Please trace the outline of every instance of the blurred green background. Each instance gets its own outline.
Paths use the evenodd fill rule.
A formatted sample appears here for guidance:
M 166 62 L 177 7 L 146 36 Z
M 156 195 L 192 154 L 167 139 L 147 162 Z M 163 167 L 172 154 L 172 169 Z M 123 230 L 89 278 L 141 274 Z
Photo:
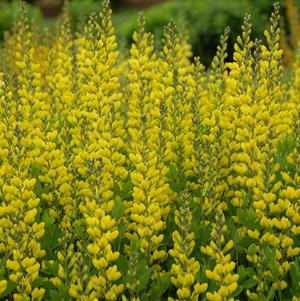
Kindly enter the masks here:
M 231 30 L 229 45 L 229 53 L 232 53 L 232 47 L 237 35 L 240 33 L 244 15 L 246 13 L 250 13 L 252 17 L 253 31 L 253 37 L 263 38 L 263 32 L 264 28 L 267 24 L 270 13 L 272 10 L 272 0 L 167 0 L 110 0 L 113 7 L 113 19 L 117 35 L 123 45 L 130 45 L 132 33 L 136 27 L 138 12 L 144 9 L 147 23 L 146 29 L 157 34 L 158 39 L 162 37 L 163 27 L 171 20 L 175 20 L 184 25 L 188 32 L 193 49 L 194 54 L 200 56 L 203 63 L 208 65 L 215 52 L 220 36 L 226 26 L 230 26 Z M 52 28 L 61 11 L 62 4 L 62 0 L 37 0 L 33 1 L 28 1 L 28 14 L 31 19 L 35 19 L 38 24 Z M 101 0 L 69 0 L 70 10 L 72 22 L 72 28 L 75 32 L 86 21 L 91 13 L 100 11 L 101 5 Z M 12 1 L 0 0 L 0 40 L 3 39 L 4 32 L 10 30 L 17 15 L 18 10 L 19 1 Z M 282 15 L 285 16 L 285 1 L 281 0 Z M 300 0 L 297 0 L 297 5 L 300 5 Z

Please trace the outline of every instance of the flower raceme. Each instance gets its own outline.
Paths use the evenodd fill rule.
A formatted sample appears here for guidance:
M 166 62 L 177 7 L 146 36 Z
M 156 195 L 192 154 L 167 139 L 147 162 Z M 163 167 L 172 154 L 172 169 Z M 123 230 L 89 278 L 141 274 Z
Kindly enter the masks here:
M 28 22 L 24 5 L 12 32 L 5 37 L 0 66 L 0 300 L 199 300 L 222 301 L 247 300 L 300 300 L 300 232 L 299 81 L 300 59 L 296 58 L 292 79 L 285 80 L 280 45 L 279 8 L 276 2 L 263 41 L 253 40 L 250 15 L 246 15 L 235 45 L 232 60 L 228 59 L 226 49 L 230 30 L 225 29 L 210 68 L 206 71 L 199 58 L 192 58 L 187 32 L 172 21 L 165 27 L 163 41 L 159 46 L 153 33 L 147 32 L 145 18 L 140 15 L 129 52 L 118 47 L 108 0 L 104 0 L 100 16 L 93 14 L 80 32 L 72 34 L 67 4 L 55 33 L 43 34 L 37 26 Z

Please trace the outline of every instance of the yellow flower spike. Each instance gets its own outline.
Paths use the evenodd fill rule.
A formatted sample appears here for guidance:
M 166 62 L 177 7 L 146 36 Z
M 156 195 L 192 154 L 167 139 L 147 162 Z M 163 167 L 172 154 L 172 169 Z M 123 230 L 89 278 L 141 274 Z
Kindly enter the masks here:
M 243 266 L 253 268 L 258 285 L 245 292 L 249 300 L 257 300 L 273 286 L 285 297 L 292 297 L 286 285 L 290 267 L 299 252 L 296 238 L 300 231 L 300 216 L 297 201 L 300 195 L 297 144 L 299 121 L 299 57 L 296 61 L 291 82 L 283 83 L 277 7 L 265 34 L 267 43 L 252 42 L 250 20 L 246 15 L 242 32 L 234 45 L 233 62 L 227 59 L 226 46 L 228 33 L 226 29 L 208 75 L 198 58 L 193 61 L 187 35 L 172 24 L 166 27 L 163 49 L 159 55 L 152 34 L 145 32 L 143 18 L 134 36 L 129 58 L 118 52 L 108 1 L 104 0 L 101 17 L 92 16 L 82 32 L 75 36 L 71 34 L 69 17 L 65 13 L 54 39 L 51 32 L 42 44 L 37 31 L 31 30 L 25 16 L 16 25 L 16 30 L 5 39 L 0 66 L 0 191 L 2 202 L 0 208 L 0 253 L 5 255 L 9 280 L 18 283 L 12 294 L 16 300 L 43 299 L 42 288 L 34 288 L 33 282 L 39 275 L 38 263 L 47 271 L 43 256 L 48 256 L 48 248 L 42 249 L 51 230 L 58 240 L 52 255 L 59 261 L 57 277 L 49 278 L 58 288 L 63 281 L 70 284 L 70 298 L 91 300 L 104 299 L 112 300 L 125 299 L 139 300 L 137 289 L 138 284 L 137 261 L 132 261 L 127 278 L 137 276 L 131 283 L 123 283 L 114 268 L 114 262 L 120 257 L 133 258 L 136 254 L 127 240 L 139 240 L 137 255 L 146 258 L 146 267 L 153 272 L 148 285 L 166 276 L 171 278 L 173 296 L 168 299 L 197 300 L 200 293 L 207 293 L 207 299 L 235 301 L 229 294 L 236 292 L 238 277 L 231 252 L 248 257 Z M 199 263 L 192 255 L 199 246 L 198 228 L 211 233 L 206 245 L 200 246 L 204 264 L 210 262 L 207 283 L 200 284 L 196 281 L 203 272 Z M 274 282 L 272 272 L 267 268 L 264 248 L 276 246 L 275 258 L 280 278 Z M 243 249 L 235 250 L 235 240 L 231 235 L 234 228 L 238 238 L 254 240 L 257 246 L 252 257 Z M 174 201 L 182 197 L 182 183 L 192 195 L 187 206 Z M 170 271 L 164 271 L 166 256 L 172 257 Z M 94 268 L 89 271 L 85 261 L 92 261 Z M 176 228 L 168 233 L 172 218 Z M 177 169 L 172 176 L 169 162 Z M 199 213 L 201 217 L 198 224 L 194 219 Z M 286 134 L 291 135 L 291 143 L 285 139 Z

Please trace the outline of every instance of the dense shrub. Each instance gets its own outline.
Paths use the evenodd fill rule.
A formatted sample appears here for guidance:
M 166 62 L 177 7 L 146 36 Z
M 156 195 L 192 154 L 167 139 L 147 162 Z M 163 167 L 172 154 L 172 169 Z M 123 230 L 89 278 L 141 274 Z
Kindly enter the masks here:
M 165 27 L 161 49 L 155 44 L 153 34 L 146 31 L 144 17 L 140 16 L 129 54 L 119 53 L 112 23 L 109 2 L 105 0 L 100 16 L 92 15 L 84 29 L 75 36 L 71 34 L 69 16 L 64 16 L 56 33 L 40 38 L 40 27 L 30 25 L 23 10 L 12 36 L 7 37 L 2 53 L 0 83 L 0 300 L 200 300 L 219 301 L 250 300 L 300 300 L 300 207 L 299 100 L 300 60 L 296 62 L 292 79 L 286 84 L 282 79 L 282 51 L 279 46 L 279 9 L 276 3 L 263 42 L 253 41 L 250 16 L 246 15 L 241 32 L 234 46 L 233 60 L 227 60 L 228 29 L 224 33 L 208 74 L 198 58 L 192 58 L 185 32 L 178 31 L 173 21 Z
M 231 28 L 232 34 L 229 40 L 228 54 L 232 58 L 233 51 L 234 37 L 238 35 L 240 26 L 243 22 L 243 17 L 245 13 L 251 11 L 253 29 L 253 34 L 258 38 L 262 39 L 264 34 L 260 31 L 262 26 L 266 26 L 268 18 L 269 12 L 272 6 L 272 1 L 266 0 L 243 0 L 239 1 L 223 0 L 218 0 L 214 1 L 208 0 L 188 0 L 184 1 L 180 0 L 172 0 L 146 10 L 145 14 L 147 19 L 146 29 L 155 33 L 158 39 L 163 36 L 163 26 L 167 24 L 171 19 L 176 20 L 188 29 L 190 40 L 194 53 L 200 56 L 203 64 L 209 66 L 221 34 L 227 25 Z M 118 37 L 122 39 L 126 38 L 128 45 L 132 42 L 131 38 L 136 26 L 136 15 L 132 12 L 118 23 L 117 33 Z M 290 35 L 290 25 L 286 18 L 286 5 L 287 1 L 281 0 L 281 12 L 284 16 L 284 20 L 281 25 L 283 25 L 287 35 Z M 294 0 L 296 7 L 300 5 L 300 0 Z
M 257 37 L 261 37 L 261 26 L 267 25 L 267 14 L 264 13 L 266 7 L 263 2 L 258 5 L 248 0 L 235 1 L 225 0 L 218 0 L 214 1 L 206 0 L 203 1 L 191 0 L 184 1 L 178 0 L 167 2 L 149 9 L 145 13 L 147 20 L 146 29 L 155 33 L 161 38 L 163 34 L 162 28 L 172 19 L 182 21 L 188 30 L 194 53 L 201 56 L 202 62 L 208 65 L 214 55 L 214 50 L 218 44 L 219 38 L 226 26 L 230 26 L 232 32 L 232 36 L 236 36 L 243 21 L 243 17 L 245 13 L 251 11 L 254 33 Z M 131 43 L 131 36 L 135 29 L 135 15 L 125 21 L 117 32 L 120 37 L 127 37 L 128 42 Z M 232 48 L 233 40 L 231 40 L 229 52 L 232 54 Z M 268 8 L 269 12 L 271 8 L 271 3 L 269 1 Z

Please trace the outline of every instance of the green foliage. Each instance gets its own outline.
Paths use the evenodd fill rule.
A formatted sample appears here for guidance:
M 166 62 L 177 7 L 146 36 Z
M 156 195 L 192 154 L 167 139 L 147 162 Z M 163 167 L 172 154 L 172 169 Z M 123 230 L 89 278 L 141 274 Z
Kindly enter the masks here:
M 11 3 L 9 3 L 5 1 L 0 1 L 0 40 L 2 40 L 5 32 L 11 30 L 12 27 L 14 22 L 18 17 L 20 10 L 18 1 L 14 1 Z M 41 16 L 40 12 L 38 8 L 30 5 L 28 5 L 27 8 L 27 15 L 29 19 L 30 20 L 34 20 L 33 19 L 38 22 L 41 22 Z
M 82 1 L 78 0 L 72 0 L 74 1 L 70 1 L 69 8 L 69 10 L 71 18 L 71 26 L 73 30 L 84 27 L 81 25 L 85 24 L 91 14 L 94 12 L 98 14 L 101 8 L 100 2 L 89 0 Z
M 252 12 L 253 31 L 255 36 L 261 37 L 261 27 L 267 23 L 267 12 L 271 9 L 272 1 L 257 1 L 243 0 L 239 1 L 221 0 L 212 1 L 208 0 L 198 1 L 200 0 L 190 0 L 184 1 L 178 0 L 173 0 L 153 7 L 145 11 L 146 23 L 146 29 L 157 34 L 158 37 L 162 35 L 163 29 L 163 25 L 166 25 L 170 19 L 179 20 L 188 30 L 195 55 L 200 55 L 202 63 L 207 64 L 215 54 L 215 49 L 219 42 L 219 38 L 226 26 L 231 26 L 231 37 L 237 36 L 240 32 L 240 27 L 243 22 L 243 16 L 248 11 Z M 136 26 L 136 16 L 132 16 L 123 22 L 117 33 L 119 36 L 127 38 L 129 44 L 132 34 Z M 233 37 L 229 44 L 233 45 Z M 229 49 L 230 55 L 234 49 Z

